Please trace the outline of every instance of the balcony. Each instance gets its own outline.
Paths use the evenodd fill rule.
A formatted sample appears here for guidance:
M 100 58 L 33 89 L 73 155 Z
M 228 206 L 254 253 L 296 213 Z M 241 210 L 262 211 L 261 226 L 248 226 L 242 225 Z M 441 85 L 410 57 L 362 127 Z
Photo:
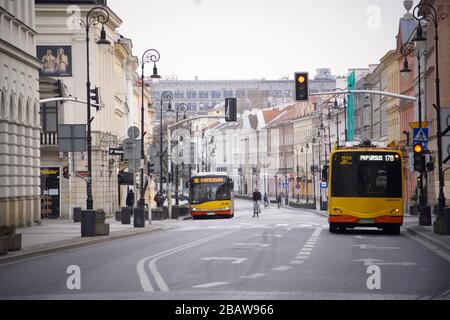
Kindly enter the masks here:
M 58 145 L 58 136 L 57 132 L 41 132 L 41 137 L 40 139 L 41 147 L 57 147 Z

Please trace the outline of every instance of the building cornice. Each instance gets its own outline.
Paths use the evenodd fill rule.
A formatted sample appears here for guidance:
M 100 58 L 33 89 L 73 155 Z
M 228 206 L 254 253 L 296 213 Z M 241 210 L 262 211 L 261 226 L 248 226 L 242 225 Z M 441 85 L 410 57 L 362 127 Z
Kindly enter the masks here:
M 0 39 L 0 52 L 2 52 L 27 65 L 35 69 L 39 70 L 42 68 L 42 64 L 40 60 L 24 51 L 21 49 L 2 39 Z
M 33 35 L 37 35 L 38 34 L 37 31 L 13 15 L 4 8 L 0 6 L 0 16 L 3 15 L 5 15 L 15 22 L 20 25 L 24 28 L 29 32 L 33 34 Z

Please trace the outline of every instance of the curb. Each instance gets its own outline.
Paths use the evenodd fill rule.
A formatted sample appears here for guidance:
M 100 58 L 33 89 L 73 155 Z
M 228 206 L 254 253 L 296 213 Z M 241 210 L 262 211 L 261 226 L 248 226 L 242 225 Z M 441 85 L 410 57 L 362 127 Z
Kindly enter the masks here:
M 433 246 L 436 247 L 436 250 L 440 250 L 444 252 L 448 255 L 450 255 L 450 247 L 440 241 L 433 238 L 416 229 L 415 226 L 404 226 L 405 231 L 410 235 L 416 237 L 421 240 L 424 241 Z
M 129 238 L 168 229 L 169 228 L 161 225 L 152 225 L 152 227 L 148 227 L 143 230 L 132 232 L 127 232 L 117 233 L 106 237 L 84 238 L 74 238 L 77 240 L 72 243 L 73 239 L 64 240 L 68 243 L 52 247 L 34 249 L 30 247 L 29 251 L 23 251 L 16 254 L 14 253 L 10 253 L 0 258 L 0 266 L 13 262 L 56 253 L 73 249 L 81 248 L 103 243 L 111 242 L 116 240 Z M 41 245 L 45 247 L 45 244 Z M 49 246 L 51 246 L 50 242 Z

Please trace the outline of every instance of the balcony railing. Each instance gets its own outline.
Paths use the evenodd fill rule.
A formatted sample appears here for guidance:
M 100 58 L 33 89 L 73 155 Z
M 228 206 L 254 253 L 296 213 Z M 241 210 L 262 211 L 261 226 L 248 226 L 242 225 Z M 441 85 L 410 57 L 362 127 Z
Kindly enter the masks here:
M 57 146 L 58 144 L 58 134 L 55 132 L 41 132 L 41 146 Z

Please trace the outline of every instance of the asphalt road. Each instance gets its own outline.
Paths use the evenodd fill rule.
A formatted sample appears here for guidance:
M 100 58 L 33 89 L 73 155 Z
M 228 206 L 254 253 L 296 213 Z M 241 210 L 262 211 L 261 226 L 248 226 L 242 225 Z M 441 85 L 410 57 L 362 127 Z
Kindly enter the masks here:
M 0 266 L 0 299 L 158 299 L 169 300 L 218 299 L 222 300 L 333 299 L 450 299 L 450 261 L 403 234 L 399 236 L 390 236 L 378 231 L 351 231 L 341 234 L 329 234 L 326 218 L 309 212 L 273 208 L 265 210 L 257 220 L 252 218 L 252 203 L 238 200 L 236 218 L 229 220 L 192 220 L 170 223 L 172 229 L 55 254 Z M 70 290 L 66 284 L 77 284 L 73 275 L 66 272 L 69 266 L 79 267 L 81 289 Z

